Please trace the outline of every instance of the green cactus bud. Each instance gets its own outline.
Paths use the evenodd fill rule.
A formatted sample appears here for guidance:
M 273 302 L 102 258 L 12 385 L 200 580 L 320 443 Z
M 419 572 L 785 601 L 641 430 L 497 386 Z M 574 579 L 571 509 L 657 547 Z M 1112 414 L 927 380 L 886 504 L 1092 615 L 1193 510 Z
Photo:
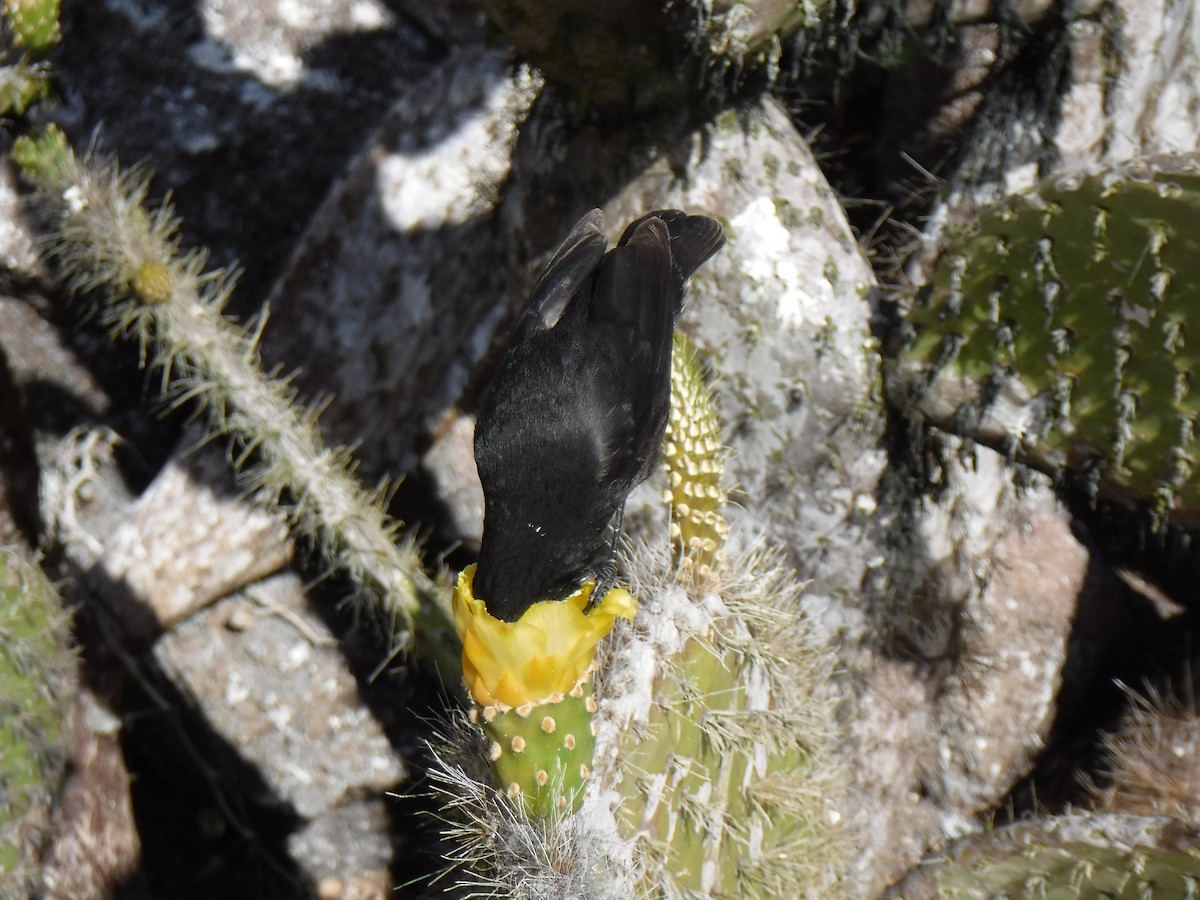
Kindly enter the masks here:
M 171 299 L 175 286 L 175 278 L 169 267 L 161 262 L 153 260 L 145 263 L 136 270 L 131 281 L 131 290 L 145 302 L 151 304 L 165 303 Z
M 593 717 L 597 710 L 590 678 L 557 701 L 511 708 L 491 704 L 476 711 L 478 720 L 489 740 L 488 755 L 498 786 L 532 818 L 544 819 L 578 809 L 587 783 L 591 777 L 596 728 Z
M 1193 521 L 1200 515 L 1200 484 L 1195 477 L 1200 394 L 1191 387 L 1200 362 L 1199 345 L 1186 334 L 1200 286 L 1194 222 L 1200 199 L 1200 177 L 1195 160 L 1188 157 L 1057 181 L 981 214 L 970 226 L 949 234 L 928 283 L 907 316 L 913 333 L 892 388 L 939 424 L 966 429 L 972 436 L 1017 452 L 1047 470 L 1097 471 L 1101 485 L 1115 498 L 1149 506 L 1158 514 Z
M 33 105 L 49 95 L 50 87 L 49 79 L 36 66 L 21 61 L 8 66 L 0 67 L 0 116 L 22 115 Z
M 17 137 L 12 150 L 12 158 L 26 179 L 36 184 L 52 187 L 65 181 L 73 165 L 74 159 L 65 134 L 55 125 L 46 129 Z
M 0 883 L 18 885 L 29 877 L 29 866 L 37 853 L 47 813 L 63 771 L 64 756 L 59 739 L 73 659 L 68 643 L 69 622 L 45 576 L 13 550 L 0 548 Z
M 59 0 L 4 0 L 0 13 L 2 39 L 0 46 L 0 116 L 23 115 L 36 103 L 50 95 L 51 89 L 50 71 L 44 59 L 57 45 L 61 37 L 58 22 Z

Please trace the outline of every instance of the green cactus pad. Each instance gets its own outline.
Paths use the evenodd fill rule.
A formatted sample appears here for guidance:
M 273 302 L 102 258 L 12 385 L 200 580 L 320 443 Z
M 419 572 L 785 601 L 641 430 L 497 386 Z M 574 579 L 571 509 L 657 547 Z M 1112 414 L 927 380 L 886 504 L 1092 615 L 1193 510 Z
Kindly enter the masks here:
M 589 676 L 561 701 L 501 710 L 494 706 L 483 707 L 479 712 L 479 721 L 489 741 L 488 755 L 498 786 L 532 818 L 544 819 L 578 809 L 587 783 L 590 778 L 595 746 L 595 727 L 592 718 L 597 709 Z
M 722 636 L 744 630 L 744 624 L 731 620 L 718 623 L 713 633 L 691 639 L 654 681 L 654 703 L 647 723 L 628 732 L 621 742 L 623 804 L 616 810 L 621 831 L 635 840 L 643 854 L 642 885 L 646 897 L 778 898 L 788 896 L 826 896 L 843 857 L 835 801 L 836 766 L 829 754 L 827 706 L 811 692 L 803 649 L 791 660 L 769 658 L 774 648 L 757 636 L 758 659 Z M 776 678 L 795 678 L 790 693 Z
M 640 848 L 640 884 L 644 896 L 766 897 L 823 895 L 834 885 L 843 858 L 835 802 L 840 774 L 830 752 L 828 709 L 816 686 L 825 677 L 825 657 L 804 642 L 794 575 L 760 560 L 744 560 L 735 579 L 716 577 L 735 569 L 723 556 L 727 530 L 724 514 L 725 493 L 720 484 L 725 462 L 718 414 L 711 390 L 686 338 L 677 334 L 673 351 L 671 410 L 663 455 L 669 481 L 665 497 L 672 510 L 671 536 L 682 587 L 659 598 L 662 604 L 680 603 L 689 608 L 715 601 L 716 618 L 657 663 L 647 721 L 622 733 L 619 827 Z
M 0 548 L 0 883 L 16 883 L 27 874 L 22 871 L 37 851 L 45 818 L 63 771 L 64 755 L 59 743 L 72 658 L 67 641 L 70 620 L 63 614 L 56 594 L 39 570 L 11 550 Z
M 663 460 L 669 477 L 664 499 L 672 509 L 671 538 L 683 573 L 705 579 L 718 569 L 727 531 L 723 510 L 725 499 L 720 483 L 724 467 L 724 450 L 720 434 L 720 424 L 712 394 L 689 341 L 681 334 L 676 334 L 673 346 L 670 413 L 663 451 Z
M 949 234 L 927 284 L 907 315 L 913 334 L 892 387 L 936 421 L 1021 454 L 1044 469 L 1088 471 L 1108 493 L 1127 502 L 1151 505 L 1158 513 L 1195 522 L 1200 514 L 1200 484 L 1196 477 L 1200 388 L 1193 384 L 1200 369 L 1200 341 L 1188 328 L 1200 296 L 1200 170 L 1195 159 L 1167 159 L 1084 177 L 1062 179 L 980 215 L 970 226 Z
M 1200 833 L 1193 827 L 1169 818 L 1110 815 L 1070 815 L 1019 823 L 967 838 L 923 864 L 885 896 L 892 898 L 940 898 L 960 900 L 1006 897 L 1016 900 L 1082 900 L 1086 898 L 1109 898 L 1113 900 L 1171 900 L 1200 896 Z

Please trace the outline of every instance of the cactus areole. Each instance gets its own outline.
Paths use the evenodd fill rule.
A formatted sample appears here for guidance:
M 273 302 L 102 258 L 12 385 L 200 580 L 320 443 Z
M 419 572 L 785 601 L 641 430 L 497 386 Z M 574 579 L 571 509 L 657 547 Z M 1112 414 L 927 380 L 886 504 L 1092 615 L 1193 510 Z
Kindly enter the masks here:
M 591 676 L 596 646 L 613 628 L 617 618 L 633 619 L 638 604 L 625 588 L 612 588 L 597 607 L 585 613 L 593 585 L 585 584 L 563 601 L 549 600 L 533 604 L 515 623 L 494 618 L 473 592 L 474 564 L 460 573 L 453 599 L 454 620 L 463 645 L 462 663 L 467 687 L 479 708 L 474 712 L 489 741 L 488 755 L 499 787 L 531 816 L 540 817 L 578 807 L 592 764 L 595 734 Z

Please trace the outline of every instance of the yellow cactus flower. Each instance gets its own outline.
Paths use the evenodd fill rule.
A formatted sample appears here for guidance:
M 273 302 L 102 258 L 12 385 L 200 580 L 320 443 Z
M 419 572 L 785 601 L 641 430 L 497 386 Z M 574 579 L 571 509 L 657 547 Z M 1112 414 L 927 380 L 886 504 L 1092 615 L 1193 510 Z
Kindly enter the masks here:
M 563 601 L 544 601 L 533 604 L 518 621 L 509 623 L 490 616 L 482 600 L 473 597 L 472 584 L 476 566 L 471 564 L 460 574 L 453 599 L 454 618 L 463 646 L 462 660 L 465 680 L 474 700 L 484 707 L 498 703 L 510 707 L 539 704 L 570 692 L 590 670 L 597 643 L 611 631 L 618 617 L 633 619 L 638 605 L 626 589 L 614 587 L 587 616 L 583 612 L 593 583 L 586 583 Z

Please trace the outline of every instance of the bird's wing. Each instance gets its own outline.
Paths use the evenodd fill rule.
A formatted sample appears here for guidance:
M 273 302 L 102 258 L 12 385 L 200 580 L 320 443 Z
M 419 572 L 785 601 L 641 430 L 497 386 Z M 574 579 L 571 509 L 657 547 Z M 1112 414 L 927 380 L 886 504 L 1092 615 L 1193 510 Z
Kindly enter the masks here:
M 601 261 L 607 248 L 604 217 L 600 209 L 593 209 L 579 220 L 558 249 L 539 277 L 509 340 L 511 345 L 527 339 L 531 333 L 554 328 L 572 299 L 586 283 Z
M 623 246 L 630 241 L 644 222 L 652 218 L 660 219 L 667 227 L 670 236 L 671 252 L 680 279 L 685 282 L 702 264 L 722 247 L 727 239 L 718 221 L 706 216 L 693 216 L 679 210 L 667 209 L 649 213 L 632 222 L 626 229 L 618 243 Z
M 673 268 L 669 228 L 660 218 L 646 218 L 624 244 L 609 252 L 600 268 L 588 312 L 590 331 L 594 339 L 598 376 L 601 380 L 594 392 L 604 426 L 604 437 L 610 453 L 609 477 L 632 486 L 653 468 L 667 417 L 672 336 L 684 285 Z

